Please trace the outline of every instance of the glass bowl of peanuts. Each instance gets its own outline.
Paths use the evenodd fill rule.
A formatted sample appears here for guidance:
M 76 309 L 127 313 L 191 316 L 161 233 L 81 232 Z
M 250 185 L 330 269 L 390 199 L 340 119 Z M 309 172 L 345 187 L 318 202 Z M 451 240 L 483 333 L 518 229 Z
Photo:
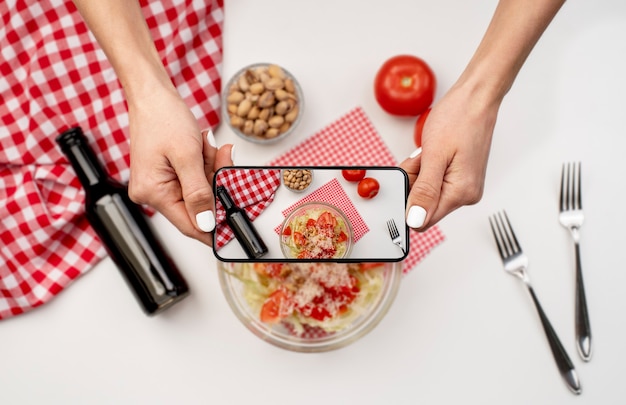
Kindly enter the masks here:
M 255 63 L 241 69 L 230 79 L 225 88 L 222 101 L 223 117 L 235 134 L 248 141 L 256 143 L 274 143 L 290 135 L 300 122 L 303 111 L 303 93 L 299 84 L 293 75 L 279 65 L 270 63 Z
M 310 188 L 313 183 L 313 170 L 309 169 L 299 168 L 290 168 L 288 169 L 282 169 L 281 174 L 282 184 L 289 190 L 293 192 L 300 193 L 304 192 Z

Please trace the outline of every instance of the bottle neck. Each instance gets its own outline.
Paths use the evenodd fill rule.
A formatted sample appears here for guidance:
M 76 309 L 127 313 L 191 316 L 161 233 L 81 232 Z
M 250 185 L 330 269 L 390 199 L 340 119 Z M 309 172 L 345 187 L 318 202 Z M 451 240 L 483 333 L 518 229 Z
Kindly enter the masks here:
M 57 141 L 61 148 L 73 167 L 83 187 L 88 188 L 103 182 L 108 176 L 96 156 L 93 150 L 89 145 L 85 136 L 79 128 L 73 128 L 58 136 Z
M 227 212 L 237 208 L 234 202 L 229 194 L 227 190 L 224 186 L 218 186 L 216 190 L 217 197 L 218 197 L 224 208 Z

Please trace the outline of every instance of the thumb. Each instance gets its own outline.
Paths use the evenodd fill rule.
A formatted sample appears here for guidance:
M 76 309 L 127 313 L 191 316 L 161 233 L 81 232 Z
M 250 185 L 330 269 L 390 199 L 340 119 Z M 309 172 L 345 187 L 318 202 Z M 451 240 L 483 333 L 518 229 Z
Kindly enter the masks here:
M 406 224 L 411 228 L 418 229 L 423 229 L 427 228 L 430 219 L 438 206 L 446 167 L 444 162 L 437 160 L 431 155 L 413 155 L 402 164 L 408 166 L 417 165 L 418 169 L 417 176 L 410 190 L 407 202 Z
M 206 155 L 210 155 L 210 159 L 214 159 L 215 155 L 215 143 L 211 130 L 207 133 L 203 133 L 203 151 L 204 159 L 185 159 L 176 169 L 181 187 L 183 200 L 189 216 L 197 229 L 203 232 L 210 232 L 214 230 L 215 224 L 214 204 L 213 193 L 207 177 L 205 163 Z

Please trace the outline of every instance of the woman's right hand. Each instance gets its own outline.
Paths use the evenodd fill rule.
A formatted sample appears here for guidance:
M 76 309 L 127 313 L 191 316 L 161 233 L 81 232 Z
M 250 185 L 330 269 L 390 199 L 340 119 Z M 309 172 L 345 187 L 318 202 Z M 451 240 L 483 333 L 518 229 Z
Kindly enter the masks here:
M 166 87 L 139 101 L 135 98 L 129 104 L 131 159 L 130 166 L 129 197 L 137 203 L 149 205 L 161 213 L 184 234 L 210 246 L 212 242 L 211 232 L 215 226 L 214 201 L 211 183 L 215 169 L 232 164 L 232 145 L 225 145 L 217 150 L 213 135 L 210 130 L 202 134 L 195 118 L 182 99 L 173 88 Z

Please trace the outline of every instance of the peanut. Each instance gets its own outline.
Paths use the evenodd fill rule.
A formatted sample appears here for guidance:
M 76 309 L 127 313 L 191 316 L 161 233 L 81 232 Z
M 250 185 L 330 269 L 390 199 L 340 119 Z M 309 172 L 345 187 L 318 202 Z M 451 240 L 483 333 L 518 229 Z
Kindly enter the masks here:
M 238 106 L 237 111 L 237 115 L 241 117 L 245 117 L 248 114 L 252 107 L 252 103 L 249 99 L 244 99 Z
M 244 93 L 243 93 L 239 91 L 232 91 L 227 98 L 227 102 L 229 103 L 233 103 L 237 104 L 241 102 L 245 97 Z

